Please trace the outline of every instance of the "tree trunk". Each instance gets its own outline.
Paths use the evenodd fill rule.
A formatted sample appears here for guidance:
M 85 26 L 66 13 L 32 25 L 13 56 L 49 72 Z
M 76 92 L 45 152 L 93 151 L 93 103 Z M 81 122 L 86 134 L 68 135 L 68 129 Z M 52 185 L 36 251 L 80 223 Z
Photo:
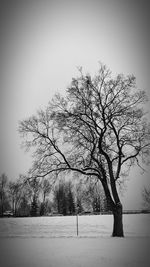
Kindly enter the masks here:
M 122 204 L 121 204 L 116 190 L 115 195 L 115 200 L 117 200 L 118 201 L 114 202 L 111 195 L 108 187 L 107 180 L 105 179 L 101 181 L 103 182 L 102 183 L 104 190 L 107 201 L 113 214 L 114 220 L 112 236 L 115 237 L 124 237 L 123 226 L 123 212 Z
M 115 209 L 113 209 L 113 215 L 114 219 L 113 230 L 112 236 L 115 237 L 124 237 L 123 226 L 123 219 L 122 206 L 123 205 L 120 204 L 116 205 Z

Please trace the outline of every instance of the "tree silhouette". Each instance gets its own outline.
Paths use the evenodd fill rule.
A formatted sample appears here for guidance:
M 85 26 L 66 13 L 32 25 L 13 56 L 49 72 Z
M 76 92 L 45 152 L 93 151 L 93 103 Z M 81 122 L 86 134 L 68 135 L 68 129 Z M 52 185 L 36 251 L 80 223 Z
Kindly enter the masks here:
M 50 102 L 45 111 L 41 110 L 34 116 L 20 122 L 19 130 L 22 134 L 27 136 L 26 145 L 29 148 L 33 147 L 35 149 L 33 166 L 31 170 L 32 177 L 44 177 L 53 172 L 57 174 L 70 171 L 91 177 L 95 177 L 101 181 L 106 197 L 114 217 L 113 231 L 112 236 L 123 236 L 122 209 L 117 187 L 117 182 L 129 173 L 130 167 L 136 164 L 139 165 L 148 158 L 150 143 L 150 128 L 146 120 L 146 117 L 142 106 L 147 99 L 144 91 L 140 91 L 136 88 L 135 77 L 132 75 L 126 77 L 119 75 L 113 79 L 110 71 L 105 65 L 101 64 L 96 77 L 92 77 L 83 74 L 81 69 L 80 76 L 73 80 L 69 88 L 67 89 L 65 98 L 57 94 L 51 102 Z

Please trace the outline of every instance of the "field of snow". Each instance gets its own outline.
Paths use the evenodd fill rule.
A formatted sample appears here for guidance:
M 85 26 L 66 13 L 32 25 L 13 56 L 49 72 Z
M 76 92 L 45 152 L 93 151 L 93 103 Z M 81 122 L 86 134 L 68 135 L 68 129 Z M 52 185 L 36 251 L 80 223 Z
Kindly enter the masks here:
M 74 267 L 117 267 L 134 266 L 138 267 L 142 266 L 146 267 L 150 266 L 150 214 L 136 214 L 134 215 L 124 215 L 124 226 L 125 238 L 112 238 L 111 236 L 113 219 L 111 215 L 83 216 L 78 216 L 79 228 L 79 235 L 77 238 L 76 225 L 76 216 L 60 217 L 19 218 L 6 218 L 0 219 L 0 252 L 1 250 L 0 263 L 0 267 Z
M 45 238 L 54 237 L 74 237 L 77 235 L 76 224 L 76 216 L 61 216 L 59 217 L 45 217 L 11 218 L 6 218 L 0 219 L 0 237 L 41 237 Z M 97 215 L 93 216 L 89 215 L 90 216 L 78 216 L 78 220 L 79 234 L 80 237 L 99 237 L 110 236 L 112 232 L 113 219 L 112 215 Z M 150 214 L 125 214 L 123 218 L 125 236 L 144 237 L 150 237 Z

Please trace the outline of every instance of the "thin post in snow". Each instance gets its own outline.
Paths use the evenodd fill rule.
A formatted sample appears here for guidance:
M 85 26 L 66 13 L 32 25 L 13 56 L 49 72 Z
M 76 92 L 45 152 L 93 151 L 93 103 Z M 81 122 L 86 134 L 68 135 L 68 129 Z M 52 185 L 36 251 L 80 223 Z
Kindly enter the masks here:
M 77 205 L 76 212 L 76 225 L 77 235 L 78 237 L 79 231 L 79 226 L 78 219 L 78 215 L 79 207 Z
M 79 232 L 78 227 L 78 212 L 76 215 L 76 220 L 77 232 L 77 237 Z

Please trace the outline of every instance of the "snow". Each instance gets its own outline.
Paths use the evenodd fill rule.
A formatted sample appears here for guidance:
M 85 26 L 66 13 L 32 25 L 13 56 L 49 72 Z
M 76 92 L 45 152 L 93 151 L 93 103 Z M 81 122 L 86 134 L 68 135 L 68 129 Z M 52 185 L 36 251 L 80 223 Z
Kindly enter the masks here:
M 75 237 L 77 232 L 76 229 L 76 216 L 62 216 L 58 217 L 47 217 L 13 218 L 4 218 L 0 220 L 0 236 L 7 237 L 41 237 L 45 238 L 52 237 Z M 88 237 L 88 236 L 97 237 L 110 236 L 112 231 L 113 219 L 112 215 L 97 215 L 89 216 L 78 216 L 79 234 L 82 238 L 83 236 Z M 142 236 L 150 236 L 150 231 L 149 227 L 150 223 L 150 214 L 127 214 L 123 216 L 124 228 L 125 236 L 134 236 L 138 237 Z
M 1 267 L 70 267 L 115 267 L 134 266 L 138 267 L 143 266 L 145 267 L 150 266 L 150 257 L 149 253 L 150 243 L 150 214 L 137 214 L 133 215 L 124 215 L 124 224 L 125 238 L 112 238 L 111 235 L 113 219 L 111 215 L 83 216 L 79 216 L 79 237 L 76 236 L 76 216 L 60 217 L 19 218 L 6 218 L 0 219 L 0 251 L 1 249 L 0 264 Z

